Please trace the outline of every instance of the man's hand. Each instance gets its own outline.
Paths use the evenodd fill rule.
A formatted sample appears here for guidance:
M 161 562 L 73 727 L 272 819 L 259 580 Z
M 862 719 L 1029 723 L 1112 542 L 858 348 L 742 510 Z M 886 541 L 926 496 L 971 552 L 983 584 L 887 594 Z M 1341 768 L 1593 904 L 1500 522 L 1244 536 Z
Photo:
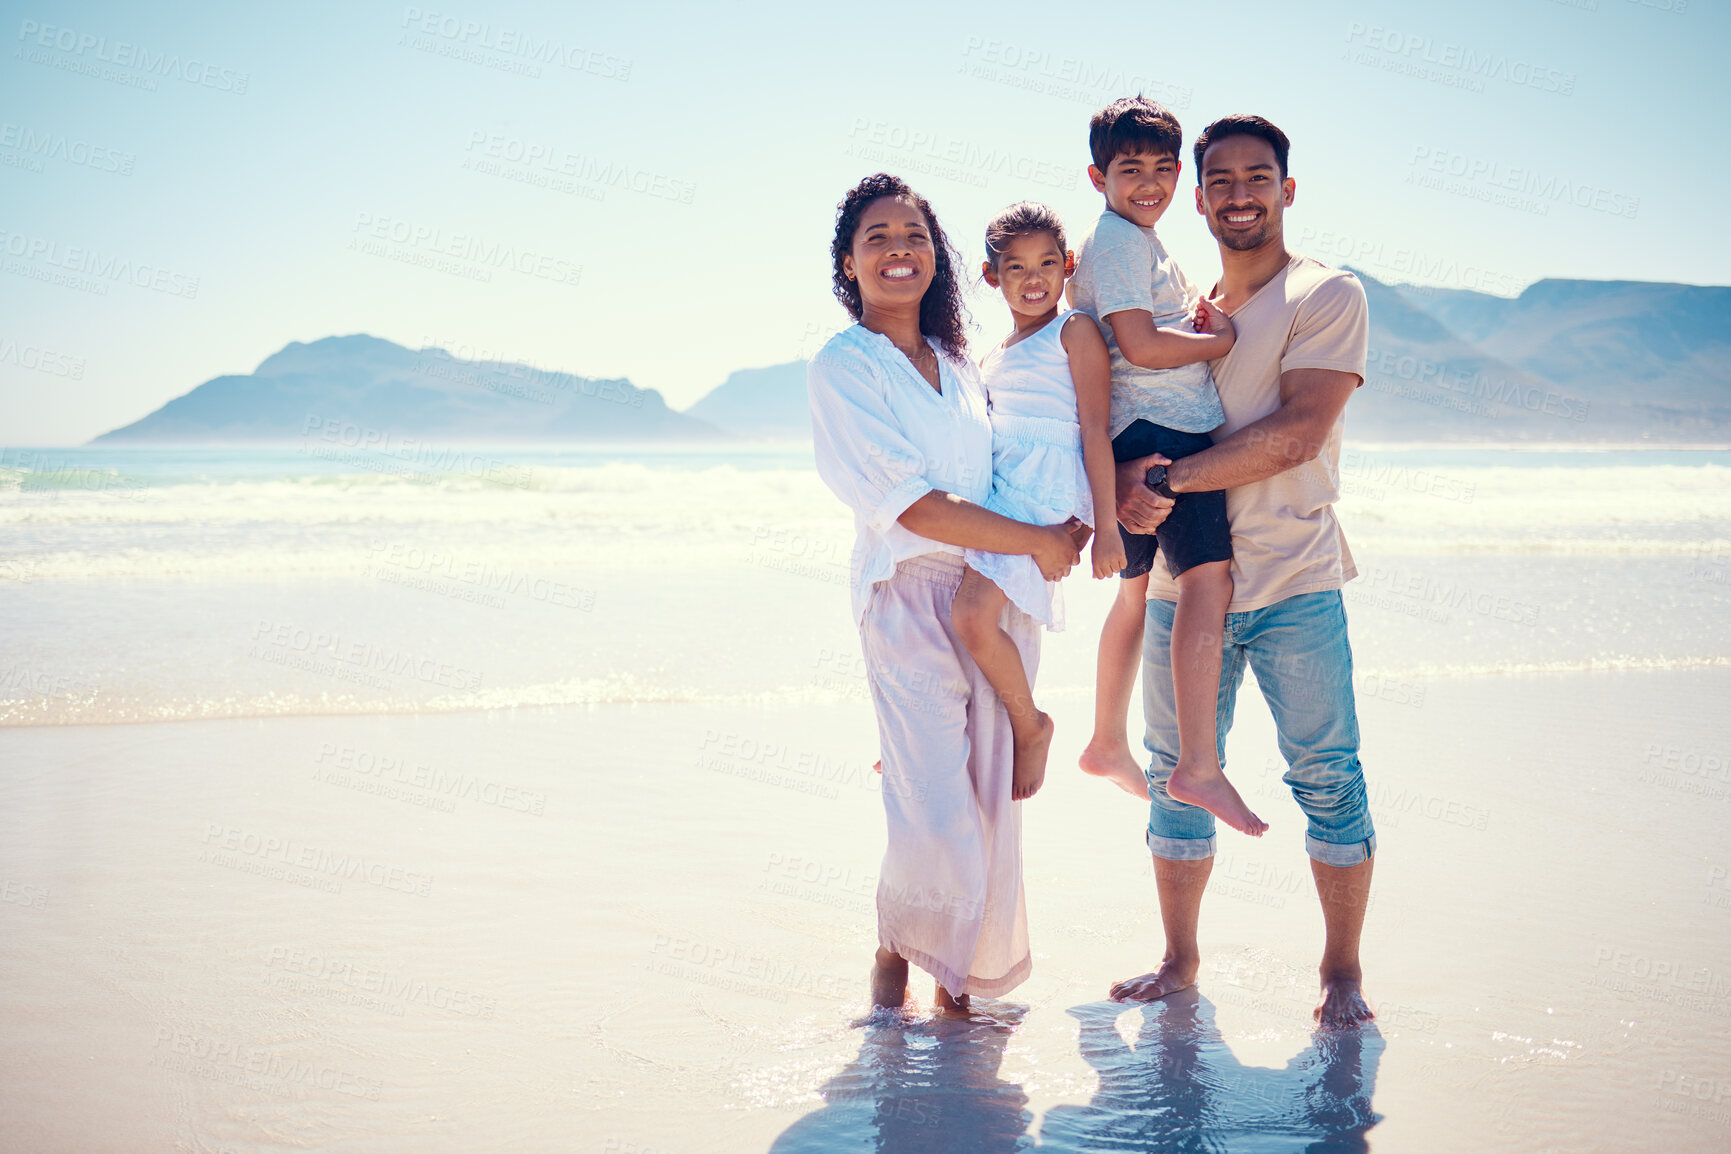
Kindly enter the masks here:
M 1157 464 L 1171 465 L 1170 459 L 1158 454 L 1117 463 L 1115 467 L 1115 481 L 1118 521 L 1133 533 L 1146 535 L 1154 533 L 1170 512 L 1173 502 L 1148 488 L 1145 481 L 1148 469 Z
M 1080 559 L 1080 549 L 1070 530 L 1069 523 L 1042 527 L 1042 531 L 1046 539 L 1042 547 L 1031 554 L 1042 574 L 1049 581 L 1062 580 Z

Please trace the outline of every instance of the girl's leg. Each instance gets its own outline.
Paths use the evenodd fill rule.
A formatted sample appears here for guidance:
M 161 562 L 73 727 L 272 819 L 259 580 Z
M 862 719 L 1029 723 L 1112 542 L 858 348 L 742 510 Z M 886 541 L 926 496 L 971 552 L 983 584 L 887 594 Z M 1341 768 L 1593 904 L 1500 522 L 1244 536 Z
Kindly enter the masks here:
M 1196 565 L 1176 578 L 1179 591 L 1172 630 L 1171 659 L 1180 743 L 1178 760 L 1166 788 L 1173 799 L 1205 809 L 1240 832 L 1259 837 L 1269 827 L 1249 809 L 1223 772 L 1218 755 L 1217 716 L 1224 622 L 1233 591 L 1229 560 Z
M 1041 786 L 1054 727 L 1050 717 L 1036 708 L 1018 646 L 999 625 L 1000 616 L 1009 599 L 997 585 L 968 567 L 964 573 L 952 605 L 951 620 L 956 633 L 1006 708 L 1015 742 L 1012 798 L 1020 801 L 1032 796 Z
M 1098 651 L 1095 720 L 1094 734 L 1078 762 L 1085 772 L 1107 778 L 1141 800 L 1147 800 L 1147 784 L 1143 769 L 1131 750 L 1126 731 L 1127 718 L 1141 656 L 1147 579 L 1145 574 L 1139 577 L 1121 579 L 1117 594 L 1103 626 Z

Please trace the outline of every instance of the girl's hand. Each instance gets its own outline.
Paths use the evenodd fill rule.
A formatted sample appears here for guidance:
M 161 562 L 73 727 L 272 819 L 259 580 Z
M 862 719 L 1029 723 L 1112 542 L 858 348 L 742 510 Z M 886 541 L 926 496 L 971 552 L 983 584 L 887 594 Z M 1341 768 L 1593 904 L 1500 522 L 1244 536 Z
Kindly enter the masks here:
M 1196 331 L 1222 338 L 1225 348 L 1230 348 L 1235 341 L 1235 329 L 1229 317 L 1217 306 L 1205 298 L 1200 298 L 1193 323 Z
M 1042 545 L 1031 554 L 1042 574 L 1049 581 L 1062 580 L 1080 559 L 1080 551 L 1067 523 L 1040 527 L 1044 539 Z
M 1091 551 L 1091 557 L 1094 579 L 1105 579 L 1113 576 L 1123 570 L 1127 564 L 1127 558 L 1121 535 L 1116 530 L 1115 524 L 1111 531 L 1097 535 L 1094 540 Z

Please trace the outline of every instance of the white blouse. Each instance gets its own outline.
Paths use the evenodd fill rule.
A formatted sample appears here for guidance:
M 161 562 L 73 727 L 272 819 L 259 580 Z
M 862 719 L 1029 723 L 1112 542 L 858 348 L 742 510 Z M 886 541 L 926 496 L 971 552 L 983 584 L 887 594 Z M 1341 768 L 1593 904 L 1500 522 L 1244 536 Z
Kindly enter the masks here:
M 862 621 L 873 585 L 891 577 L 899 561 L 930 553 L 962 554 L 963 549 L 919 536 L 898 523 L 899 516 L 924 494 L 939 489 L 983 505 L 992 487 L 992 431 L 983 387 L 972 362 L 948 360 L 936 346 L 942 392 L 935 391 L 890 339 L 856 324 L 832 337 L 808 365 L 808 391 L 817 471 L 824 482 L 854 513 L 856 540 L 851 559 L 853 612 L 856 623 Z

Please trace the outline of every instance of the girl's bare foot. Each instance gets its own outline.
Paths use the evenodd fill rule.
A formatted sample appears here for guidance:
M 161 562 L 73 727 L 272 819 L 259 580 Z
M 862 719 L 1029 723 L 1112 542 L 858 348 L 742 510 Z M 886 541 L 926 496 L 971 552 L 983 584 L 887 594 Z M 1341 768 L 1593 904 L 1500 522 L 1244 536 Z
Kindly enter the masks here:
M 1198 762 L 1188 762 L 1182 756 L 1166 784 L 1167 793 L 1175 800 L 1203 808 L 1235 829 L 1250 836 L 1259 837 L 1268 829 L 1268 824 L 1252 812 L 1218 766 L 1211 767 Z
M 881 946 L 876 952 L 870 979 L 872 1005 L 880 1008 L 899 1009 L 906 1000 L 908 975 L 908 965 L 907 960 Z
M 1086 773 L 1105 778 L 1142 801 L 1148 801 L 1146 776 L 1131 753 L 1127 742 L 1112 743 L 1096 737 L 1084 750 L 1079 760 L 1079 766 Z
M 1108 999 L 1119 1002 L 1152 1002 L 1171 994 L 1194 986 L 1200 958 L 1186 958 L 1166 957 L 1156 971 L 1118 982 L 1111 987 Z
M 1050 745 L 1056 728 L 1048 714 L 1039 711 L 1036 715 L 1037 727 L 1024 741 L 1020 736 L 1015 740 L 1012 791 L 1012 800 L 1024 800 L 1032 796 L 1043 784 Z
M 941 984 L 936 984 L 935 1003 L 939 1012 L 947 1016 L 966 1017 L 970 1011 L 970 995 L 964 994 L 952 997 Z

